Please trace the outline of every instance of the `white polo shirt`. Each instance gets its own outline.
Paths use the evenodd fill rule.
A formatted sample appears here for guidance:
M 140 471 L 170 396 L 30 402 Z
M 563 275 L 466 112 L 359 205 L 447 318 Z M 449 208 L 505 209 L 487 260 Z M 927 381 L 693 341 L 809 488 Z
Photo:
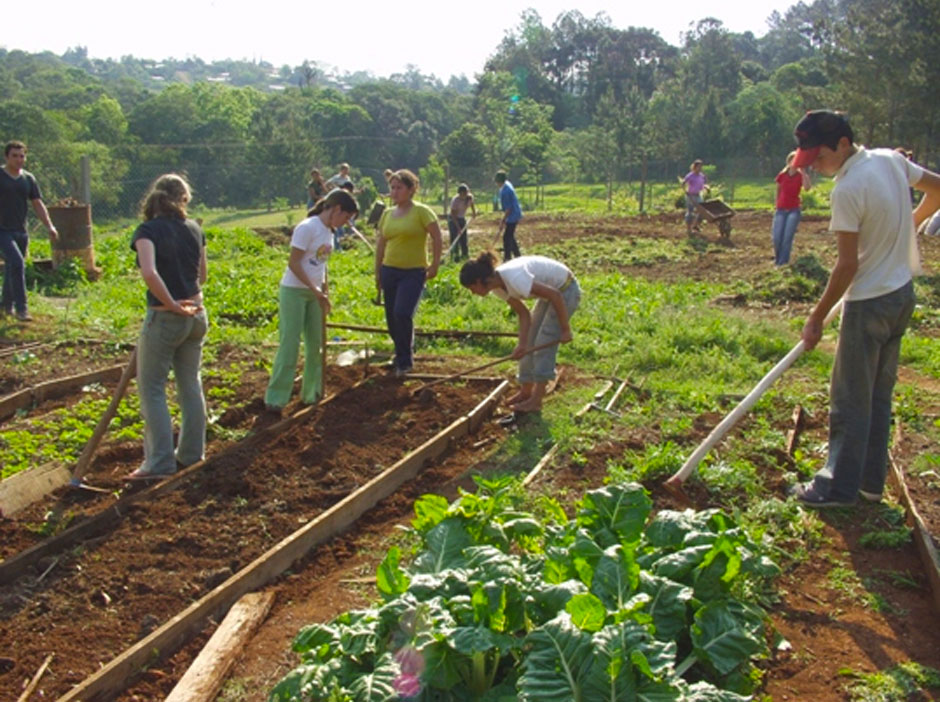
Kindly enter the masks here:
M 858 233 L 858 270 L 845 294 L 846 301 L 871 299 L 897 290 L 921 272 L 909 188 L 920 180 L 924 172 L 922 168 L 894 150 L 858 147 L 858 151 L 846 160 L 835 176 L 835 185 L 831 194 L 832 216 L 828 230 Z

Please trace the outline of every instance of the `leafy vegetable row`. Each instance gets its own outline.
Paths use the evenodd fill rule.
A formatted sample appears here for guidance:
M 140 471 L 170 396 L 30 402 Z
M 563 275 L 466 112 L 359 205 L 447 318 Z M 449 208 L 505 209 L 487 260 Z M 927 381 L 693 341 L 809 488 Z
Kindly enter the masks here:
M 652 502 L 639 484 L 613 485 L 589 492 L 578 504 L 577 516 L 570 520 L 556 500 L 547 498 L 539 504 L 539 516 L 519 510 L 524 500 L 518 483 L 509 479 L 478 479 L 478 493 L 463 492 L 451 505 L 442 497 L 428 494 L 416 503 L 413 528 L 420 544 L 409 567 L 402 567 L 400 549 L 392 547 L 378 569 L 376 581 L 385 603 L 375 608 L 344 613 L 329 623 L 306 626 L 292 644 L 302 661 L 269 694 L 272 701 L 307 700 L 374 702 L 390 700 L 568 701 L 733 702 L 747 699 L 760 679 L 752 660 L 767 653 L 764 612 L 744 595 L 758 591 L 780 571 L 728 516 L 718 511 L 662 511 L 650 520 Z

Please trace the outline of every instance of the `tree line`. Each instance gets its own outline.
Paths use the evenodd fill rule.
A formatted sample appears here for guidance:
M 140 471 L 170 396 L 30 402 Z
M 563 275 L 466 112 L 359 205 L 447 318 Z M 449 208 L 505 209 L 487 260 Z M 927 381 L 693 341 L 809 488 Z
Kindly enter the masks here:
M 331 75 L 309 62 L 293 67 L 246 62 L 150 61 L 142 59 L 92 60 L 81 46 L 59 55 L 0 50 L 0 139 L 22 139 L 30 145 L 30 167 L 41 173 L 43 186 L 55 196 L 77 195 L 80 158 L 91 156 L 93 202 L 97 212 L 127 213 L 153 176 L 167 169 L 184 169 L 198 189 L 199 200 L 211 206 L 250 207 L 282 198 L 301 202 L 306 172 L 316 164 L 328 171 L 343 160 L 376 180 L 385 167 L 479 175 L 507 166 L 516 182 L 584 181 L 613 183 L 631 173 L 645 175 L 653 162 L 685 163 L 699 157 L 721 170 L 752 176 L 775 173 L 793 144 L 791 129 L 804 110 L 825 107 L 848 110 L 861 143 L 907 147 L 922 163 L 935 165 L 938 121 L 932 103 L 940 75 L 940 4 L 933 0 L 814 0 L 771 15 L 765 36 L 728 31 L 717 18 L 700 19 L 674 47 L 649 28 L 615 28 L 604 13 L 590 19 L 577 11 L 564 12 L 548 26 L 535 10 L 527 10 L 503 39 L 473 81 L 453 76 L 446 84 L 413 68 L 382 80 L 365 74 Z

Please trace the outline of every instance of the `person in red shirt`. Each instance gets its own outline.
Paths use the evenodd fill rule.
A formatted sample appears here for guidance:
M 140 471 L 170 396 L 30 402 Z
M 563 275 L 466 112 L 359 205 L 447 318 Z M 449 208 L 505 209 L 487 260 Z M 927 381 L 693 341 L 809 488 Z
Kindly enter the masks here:
M 792 166 L 796 151 L 787 156 L 786 165 L 775 178 L 777 184 L 776 201 L 776 212 L 773 220 L 772 235 L 776 265 L 781 266 L 789 263 L 793 240 L 801 217 L 801 202 L 800 193 L 801 189 L 809 190 L 811 186 L 809 177 L 802 168 L 796 168 Z

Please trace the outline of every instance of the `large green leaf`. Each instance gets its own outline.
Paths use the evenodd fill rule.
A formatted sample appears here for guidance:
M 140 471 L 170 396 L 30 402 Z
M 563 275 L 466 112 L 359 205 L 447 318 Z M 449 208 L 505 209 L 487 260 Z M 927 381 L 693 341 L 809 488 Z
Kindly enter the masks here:
M 400 551 L 398 547 L 392 546 L 379 566 L 376 575 L 376 582 L 379 592 L 387 599 L 400 595 L 407 590 L 410 580 L 405 572 L 400 566 Z
M 588 492 L 581 502 L 581 508 L 578 513 L 578 523 L 588 529 L 598 543 L 605 548 L 616 543 L 633 543 L 639 541 L 652 507 L 652 502 L 643 486 L 635 483 L 620 485 L 613 485 Z
M 593 637 L 593 662 L 585 687 L 585 700 L 604 702 L 632 702 L 637 699 L 638 686 L 650 682 L 656 682 L 672 674 L 676 648 L 675 643 L 656 642 L 646 628 L 633 622 L 626 622 L 605 627 Z
M 425 667 L 421 677 L 428 686 L 440 690 L 449 690 L 461 681 L 461 675 L 458 666 L 463 657 L 451 647 L 447 641 L 441 640 L 426 646 L 421 652 L 424 658 Z
M 723 676 L 755 655 L 766 652 L 766 644 L 763 635 L 763 617 L 757 609 L 736 600 L 712 601 L 704 605 L 695 613 L 695 620 L 691 630 L 691 636 L 695 654 L 699 660 L 707 662 Z
M 525 702 L 581 702 L 586 699 L 583 694 L 583 682 L 592 662 L 592 636 L 575 628 L 567 612 L 562 614 L 529 634 L 525 642 L 529 652 L 523 663 L 523 672 L 518 681 L 519 699 Z
M 647 610 L 652 617 L 656 639 L 664 641 L 674 641 L 687 627 L 687 605 L 692 595 L 691 588 L 666 578 L 650 574 L 641 571 L 639 590 L 651 596 Z
M 349 683 L 348 688 L 354 702 L 385 702 L 398 698 L 395 685 L 396 679 L 400 674 L 399 666 L 394 660 L 391 653 L 386 653 L 378 661 L 373 671 L 356 677 Z
M 658 549 L 665 549 L 670 550 L 678 548 L 683 545 L 686 535 L 696 528 L 695 513 L 691 508 L 683 511 L 663 510 L 657 513 L 644 532 L 645 543 Z
M 338 637 L 336 629 L 326 624 L 312 624 L 302 628 L 295 637 L 292 644 L 293 651 L 297 653 L 302 654 L 310 652 L 313 657 L 320 657 L 327 652 L 322 649 L 327 648 Z
M 447 499 L 439 495 L 431 494 L 427 494 L 419 498 L 414 504 L 415 517 L 412 521 L 412 527 L 420 533 L 425 533 L 442 521 L 447 516 L 448 506 Z
M 694 577 L 693 572 L 701 563 L 711 549 L 711 545 L 700 545 L 681 550 L 664 556 L 653 563 L 651 570 L 656 575 L 687 584 L 691 584 Z
M 597 632 L 603 627 L 607 616 L 607 611 L 600 599 L 594 595 L 589 593 L 577 594 L 569 600 L 565 607 L 565 611 L 570 615 L 573 623 L 582 631 Z
M 448 518 L 438 524 L 429 531 L 425 538 L 425 548 L 415 560 L 412 568 L 415 572 L 424 573 L 438 573 L 447 569 L 460 568 L 466 563 L 462 555 L 463 549 L 471 545 L 473 541 L 460 518 Z
M 586 592 L 586 586 L 579 580 L 572 579 L 558 584 L 530 583 L 526 605 L 526 614 L 536 627 L 553 619 L 565 608 L 567 603 L 574 595 Z
M 640 569 L 633 557 L 633 552 L 625 549 L 618 545 L 614 545 L 605 550 L 603 555 L 595 567 L 594 574 L 589 590 L 600 599 L 608 609 L 615 612 L 621 610 L 636 590 L 638 586 Z

